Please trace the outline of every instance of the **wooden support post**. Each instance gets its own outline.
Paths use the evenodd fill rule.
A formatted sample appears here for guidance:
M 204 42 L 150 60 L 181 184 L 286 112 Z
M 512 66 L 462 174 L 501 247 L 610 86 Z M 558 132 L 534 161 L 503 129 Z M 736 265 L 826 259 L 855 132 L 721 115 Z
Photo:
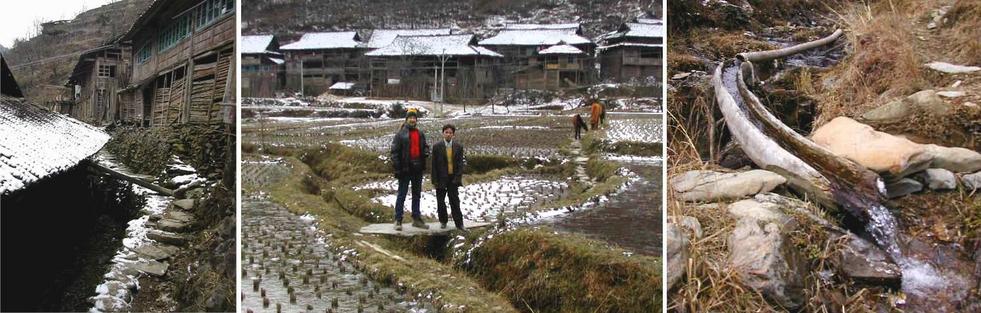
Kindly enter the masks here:
M 133 183 L 151 190 L 163 195 L 172 196 L 174 195 L 174 191 L 154 184 L 145 180 L 127 175 L 108 168 L 94 162 L 88 164 L 91 171 L 98 174 L 105 174 L 111 177 Z

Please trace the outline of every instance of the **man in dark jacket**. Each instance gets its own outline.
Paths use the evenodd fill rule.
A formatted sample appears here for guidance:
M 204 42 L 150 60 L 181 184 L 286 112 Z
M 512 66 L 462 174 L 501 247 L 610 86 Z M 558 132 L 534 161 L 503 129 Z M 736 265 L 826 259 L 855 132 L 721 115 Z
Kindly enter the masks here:
M 393 139 L 390 152 L 390 159 L 393 164 L 395 175 L 399 182 L 397 199 L 395 207 L 395 229 L 401 231 L 405 199 L 407 195 L 410 184 L 412 193 L 411 214 L 413 219 L 412 226 L 425 229 L 429 228 L 422 219 L 420 212 L 420 206 L 422 179 L 425 168 L 425 162 L 429 152 L 429 148 L 424 133 L 417 128 L 418 112 L 414 109 L 409 109 L 405 122 Z
M 465 231 L 461 209 L 458 190 L 462 185 L 462 176 L 465 166 L 463 146 L 459 143 L 453 140 L 456 129 L 451 123 L 442 127 L 443 140 L 433 145 L 432 156 L 432 169 L 431 178 L 436 190 L 438 216 L 442 229 L 445 229 L 448 221 L 446 209 L 445 197 L 449 196 L 452 218 L 457 229 Z

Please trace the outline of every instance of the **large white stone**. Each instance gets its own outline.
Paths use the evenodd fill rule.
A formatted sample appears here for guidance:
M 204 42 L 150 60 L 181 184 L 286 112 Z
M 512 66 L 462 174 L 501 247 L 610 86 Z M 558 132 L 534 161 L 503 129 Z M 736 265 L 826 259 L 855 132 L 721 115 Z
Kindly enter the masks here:
M 924 145 L 918 144 L 904 138 L 877 131 L 871 127 L 846 117 L 838 117 L 814 131 L 812 135 L 813 141 L 829 150 L 835 154 L 849 159 L 871 170 L 879 173 L 889 180 L 897 180 L 909 174 L 921 171 L 929 166 L 932 160 Z
M 682 200 L 689 201 L 707 201 L 731 199 L 738 199 L 764 192 L 768 192 L 786 182 L 785 178 L 775 173 L 763 170 L 753 170 L 745 172 L 729 173 L 701 170 L 686 172 L 671 178 L 670 185 Z

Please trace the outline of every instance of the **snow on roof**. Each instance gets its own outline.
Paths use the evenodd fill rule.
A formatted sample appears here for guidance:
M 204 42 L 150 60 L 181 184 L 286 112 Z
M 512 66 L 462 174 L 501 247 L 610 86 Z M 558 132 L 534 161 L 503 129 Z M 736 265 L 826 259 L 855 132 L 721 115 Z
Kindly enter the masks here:
M 394 56 L 411 55 L 426 56 L 449 55 L 453 56 L 470 55 L 483 55 L 496 57 L 500 57 L 501 55 L 492 51 L 469 44 L 473 41 L 473 34 L 459 34 L 457 35 L 435 35 L 405 36 L 399 35 L 389 45 L 367 53 L 364 55 L 371 56 Z
M 328 49 L 355 48 L 363 47 L 360 42 L 356 32 L 352 31 L 347 31 L 343 32 L 330 32 L 308 33 L 304 34 L 300 40 L 280 47 L 281 50 L 305 50 Z
M 336 83 L 335 83 L 328 88 L 331 90 L 348 90 L 352 89 L 355 84 L 356 83 L 350 82 L 338 82 Z
M 23 99 L 4 96 L 0 96 L 0 194 L 7 194 L 21 189 L 32 183 L 75 166 L 82 160 L 97 153 L 110 138 L 108 134 L 92 126 L 62 114 L 51 112 L 31 104 Z
M 437 35 L 447 35 L 451 34 L 451 29 L 447 28 L 442 28 L 440 29 L 378 29 L 374 30 L 367 44 L 367 47 L 372 48 L 381 48 L 387 46 L 393 42 L 397 36 Z
M 245 54 L 252 54 L 265 53 L 272 42 L 274 35 L 248 35 L 250 36 L 243 35 L 239 43 L 239 49 L 240 53 Z
M 640 47 L 657 48 L 661 48 L 664 46 L 660 44 L 654 44 L 634 43 L 624 42 L 605 46 L 601 46 L 596 49 L 599 51 L 620 47 Z
M 625 23 L 629 29 L 625 34 L 625 36 L 632 37 L 650 37 L 652 38 L 661 37 L 663 38 L 666 34 L 666 30 L 664 24 L 656 24 L 634 23 Z
M 523 30 L 546 29 L 570 29 L 568 28 L 577 29 L 580 27 L 580 23 L 564 23 L 562 24 L 506 24 L 504 29 L 511 30 Z
M 281 58 L 277 58 L 269 57 L 268 59 L 272 62 L 276 64 L 280 65 L 285 63 L 285 60 Z
M 637 23 L 648 24 L 654 24 L 663 25 L 663 20 L 659 19 L 649 18 L 637 18 Z
M 573 28 L 563 28 L 561 29 L 507 29 L 503 30 L 494 36 L 480 41 L 479 45 L 533 45 L 537 46 L 546 45 L 554 45 L 563 41 L 569 45 L 591 43 L 591 41 L 577 34 L 577 29 Z
M 539 51 L 538 54 L 581 54 L 585 52 L 573 46 L 565 44 L 555 45 L 543 50 Z

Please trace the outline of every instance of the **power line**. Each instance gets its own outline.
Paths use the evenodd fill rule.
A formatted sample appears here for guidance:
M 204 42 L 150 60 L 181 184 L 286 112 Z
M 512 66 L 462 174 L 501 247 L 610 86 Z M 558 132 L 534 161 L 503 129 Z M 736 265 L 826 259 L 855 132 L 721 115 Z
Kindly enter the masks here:
M 46 62 L 62 58 L 76 56 L 87 53 L 103 49 L 103 48 L 112 47 L 112 45 L 106 45 L 98 47 L 78 52 L 74 52 L 72 53 L 55 56 L 20 64 L 10 66 L 10 70 L 17 69 L 23 67 L 41 63 L 46 63 Z

